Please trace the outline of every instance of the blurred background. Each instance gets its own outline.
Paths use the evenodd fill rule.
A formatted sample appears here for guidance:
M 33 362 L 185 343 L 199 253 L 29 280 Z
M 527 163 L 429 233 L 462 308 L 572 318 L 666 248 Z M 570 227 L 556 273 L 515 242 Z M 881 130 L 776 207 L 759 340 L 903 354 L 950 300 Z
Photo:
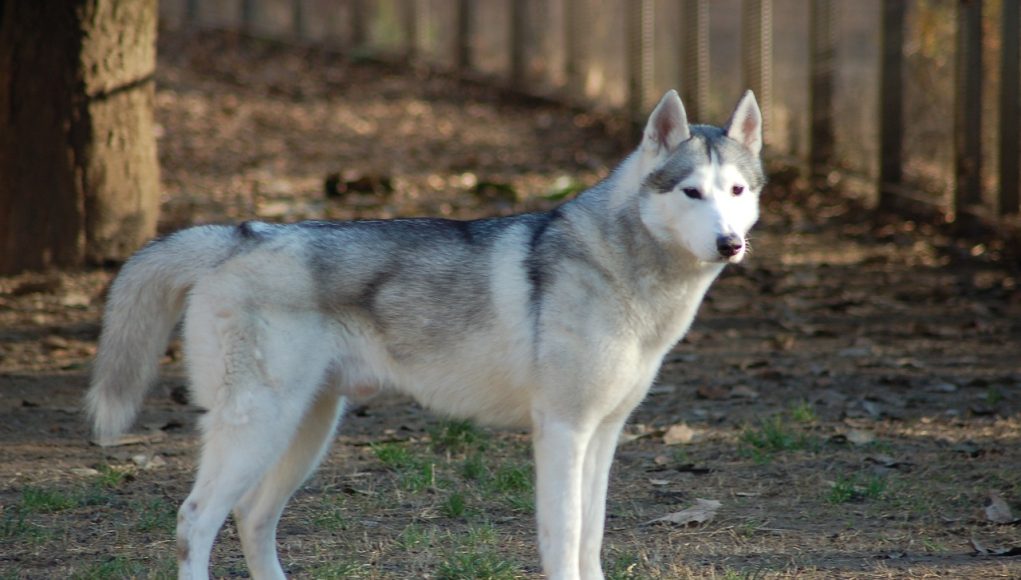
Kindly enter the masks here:
M 196 91 L 177 92 L 174 83 L 207 65 L 210 74 L 252 90 L 291 82 L 299 93 L 324 89 L 336 97 L 352 87 L 338 63 L 384 63 L 423 77 L 443 75 L 509 95 L 564 105 L 619 131 L 623 143 L 633 142 L 634 130 L 666 89 L 679 89 L 691 120 L 721 124 L 744 88 L 754 89 L 765 113 L 767 154 L 781 183 L 802 177 L 821 193 L 835 188 L 869 206 L 923 213 L 935 224 L 978 217 L 983 224 L 1017 230 L 1021 129 L 1017 2 L 998 0 L 863 0 L 852 3 L 829 0 L 315 0 L 141 0 L 125 3 L 80 0 L 42 5 L 19 3 L 7 6 L 0 57 L 7 65 L 0 101 L 13 104 L 0 141 L 0 212 L 7 226 L 0 235 L 0 273 L 122 260 L 154 231 L 161 203 L 165 220 L 184 221 L 194 191 L 177 188 L 170 125 L 188 117 L 168 111 L 186 111 Z M 395 189 L 393 168 L 373 167 L 369 175 L 347 176 Z M 16 50 L 42 35 L 56 40 L 48 50 Z M 59 158 L 64 143 L 74 152 L 50 172 L 39 160 Z M 328 119 L 340 131 L 360 126 L 358 118 Z M 270 46 L 296 50 L 289 59 L 268 59 Z M 292 211 L 290 217 L 345 217 L 323 213 Z M 393 113 L 414 117 L 416 105 L 406 102 Z M 364 158 L 369 165 L 386 165 L 378 151 Z M 238 48 L 241 39 L 264 44 L 257 50 Z M 460 164 L 468 167 L 478 160 L 468 156 Z M 345 187 L 340 173 L 331 187 Z
M 961 153 L 979 156 L 981 192 L 965 194 L 1005 214 L 1017 214 L 1016 197 L 1000 209 L 1000 138 L 1017 142 L 1018 126 L 1001 124 L 1004 106 L 1016 117 L 1017 97 L 1001 107 L 1001 76 L 1008 73 L 1017 85 L 1017 37 L 1019 26 L 1014 2 L 941 0 L 891 1 L 867 0 L 852 3 L 829 0 L 472 0 L 359 0 L 247 0 L 208 2 L 163 0 L 159 5 L 164 24 L 171 29 L 215 28 L 241 31 L 263 38 L 325 46 L 361 56 L 406 59 L 468 74 L 527 93 L 560 99 L 586 107 L 644 115 L 666 89 L 679 88 L 694 120 L 720 122 L 744 88 L 753 88 L 766 109 L 770 153 L 816 164 L 814 171 L 837 170 L 865 194 L 877 196 L 881 154 L 899 156 L 900 174 L 888 184 L 904 184 L 938 206 L 953 207 L 955 198 L 955 136 L 969 130 L 960 124 L 977 124 L 982 136 L 980 150 Z M 900 151 L 882 151 L 882 130 L 899 133 Z M 900 127 L 882 126 L 883 112 L 900 109 Z M 901 77 L 893 85 L 883 87 L 883 74 Z M 1016 174 L 1018 158 L 1008 160 Z M 892 57 L 881 58 L 884 45 Z

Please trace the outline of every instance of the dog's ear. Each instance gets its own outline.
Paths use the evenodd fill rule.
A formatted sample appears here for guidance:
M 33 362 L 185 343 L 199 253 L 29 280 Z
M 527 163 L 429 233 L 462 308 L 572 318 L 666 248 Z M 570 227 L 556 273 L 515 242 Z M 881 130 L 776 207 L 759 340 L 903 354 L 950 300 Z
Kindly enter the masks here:
M 760 154 L 762 147 L 762 115 L 756 99 L 752 91 L 748 89 L 739 102 L 725 128 L 727 136 L 746 146 L 755 156 Z
M 645 129 L 642 144 L 643 150 L 656 154 L 667 153 L 671 152 L 682 142 L 690 137 L 690 130 L 685 111 L 678 93 L 674 90 L 670 90 L 662 98 L 650 116 Z

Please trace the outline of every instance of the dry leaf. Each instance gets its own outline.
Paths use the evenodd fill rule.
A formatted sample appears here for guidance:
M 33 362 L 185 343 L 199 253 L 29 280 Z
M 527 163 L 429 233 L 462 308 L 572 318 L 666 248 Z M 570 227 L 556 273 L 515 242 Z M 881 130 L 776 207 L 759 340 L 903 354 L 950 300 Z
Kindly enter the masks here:
M 647 525 L 652 523 L 661 522 L 676 524 L 684 526 L 691 525 L 698 525 L 706 523 L 712 520 L 718 510 L 722 505 L 721 501 L 696 498 L 695 505 L 689 508 L 660 517 L 646 522 L 641 525 Z
M 161 442 L 166 439 L 166 434 L 162 432 L 155 432 L 147 434 L 129 434 L 123 435 L 112 441 L 106 441 L 92 440 L 92 444 L 104 447 L 123 446 L 145 444 L 149 444 Z
M 971 538 L 970 542 L 975 550 L 974 555 L 981 556 L 985 556 L 1008 557 L 1021 555 L 1021 546 L 1016 546 L 1008 548 L 988 548 L 973 538 Z
M 874 434 L 866 430 L 856 429 L 851 429 L 846 434 L 847 441 L 856 445 L 866 445 L 874 442 L 876 438 Z
M 134 464 L 145 470 L 151 470 L 166 466 L 166 461 L 161 455 L 135 454 L 131 459 Z
M 702 385 L 697 388 L 696 395 L 700 398 L 711 400 L 724 400 L 730 396 L 730 391 L 724 387 L 717 385 Z
M 984 510 L 986 517 L 990 522 L 998 524 L 1010 524 L 1016 521 L 1009 506 L 997 492 L 990 492 L 985 504 Z
M 695 436 L 695 431 L 686 424 L 682 423 L 671 426 L 667 429 L 663 436 L 663 441 L 665 445 L 686 444 L 691 443 Z
M 736 385 L 730 392 L 730 396 L 735 398 L 756 399 L 759 397 L 758 391 L 746 385 Z

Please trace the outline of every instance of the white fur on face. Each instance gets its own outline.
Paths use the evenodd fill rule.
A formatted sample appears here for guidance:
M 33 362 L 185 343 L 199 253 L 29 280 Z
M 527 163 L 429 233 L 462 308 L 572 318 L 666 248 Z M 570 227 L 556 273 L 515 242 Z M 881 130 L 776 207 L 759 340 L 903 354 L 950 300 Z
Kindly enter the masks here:
M 658 239 L 682 247 L 699 261 L 738 263 L 744 256 L 747 249 L 746 235 L 758 218 L 758 191 L 753 191 L 735 164 L 720 164 L 716 155 L 711 155 L 711 162 L 699 167 L 668 193 L 652 192 L 642 205 L 642 219 Z M 721 256 L 717 248 L 717 239 L 728 235 L 737 235 L 743 243 L 741 251 L 729 258 Z M 696 190 L 700 198 L 693 199 L 684 192 L 688 189 Z M 741 194 L 734 194 L 734 186 L 742 188 Z

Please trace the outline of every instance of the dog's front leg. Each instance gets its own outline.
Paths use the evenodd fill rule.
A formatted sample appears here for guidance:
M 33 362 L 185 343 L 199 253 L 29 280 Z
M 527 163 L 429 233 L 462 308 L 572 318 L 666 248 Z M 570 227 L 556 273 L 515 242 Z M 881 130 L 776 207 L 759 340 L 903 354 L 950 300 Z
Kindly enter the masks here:
M 591 429 L 545 411 L 533 409 L 533 444 L 536 463 L 536 502 L 539 545 L 544 570 L 549 580 L 581 580 L 579 558 L 583 518 L 582 503 L 585 452 Z
M 600 580 L 604 578 L 600 559 L 605 519 L 607 490 L 610 471 L 620 432 L 626 419 L 625 415 L 620 417 L 612 417 L 603 421 L 594 431 L 585 452 L 583 479 L 583 525 L 580 549 L 580 559 L 581 577 L 585 580 Z

